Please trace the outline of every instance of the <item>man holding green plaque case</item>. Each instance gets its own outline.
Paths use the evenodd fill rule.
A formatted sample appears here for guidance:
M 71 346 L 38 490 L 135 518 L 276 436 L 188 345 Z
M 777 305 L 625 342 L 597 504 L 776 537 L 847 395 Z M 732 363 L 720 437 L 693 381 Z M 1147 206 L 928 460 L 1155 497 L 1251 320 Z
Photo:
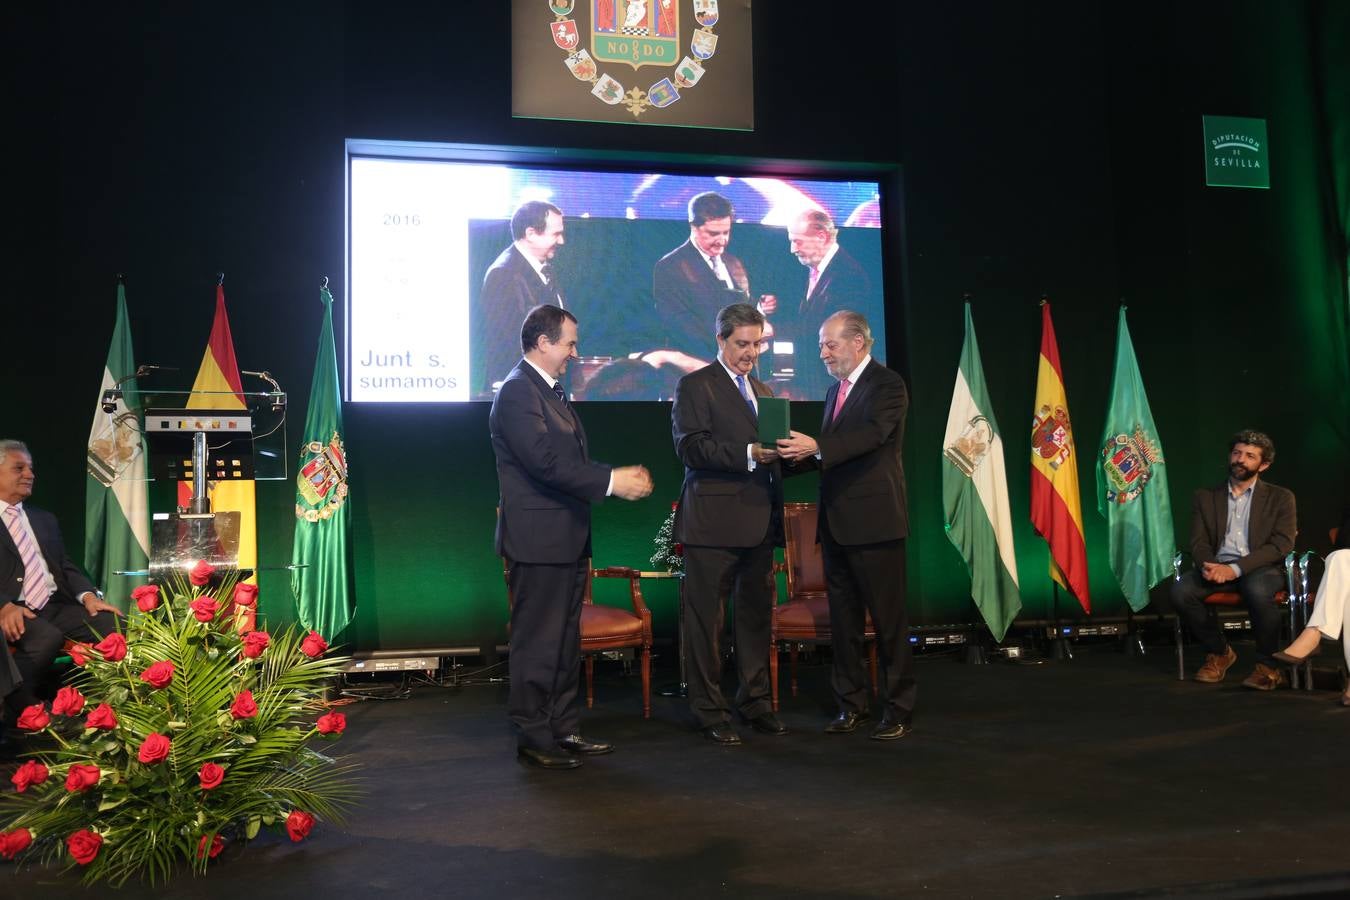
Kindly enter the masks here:
M 732 722 L 732 708 L 720 689 L 721 658 L 719 647 L 727 598 L 732 599 L 739 688 L 735 702 L 736 711 L 757 731 L 777 736 L 787 732 L 773 712 L 768 667 L 774 590 L 772 570 L 774 547 L 783 545 L 781 476 L 776 449 L 761 446 L 758 418 L 772 391 L 751 374 L 757 363 L 765 320 L 763 314 L 747 303 L 736 303 L 719 310 L 716 320 L 717 359 L 678 381 L 672 412 L 672 431 L 676 452 L 686 469 L 674 525 L 674 540 L 684 545 L 684 644 L 688 670 L 690 712 L 706 738 L 723 746 L 742 742 Z
M 877 635 L 884 688 L 882 717 L 869 736 L 875 740 L 895 740 L 909 735 L 916 693 L 912 651 L 907 637 L 905 538 L 907 534 L 906 485 L 901 456 L 908 396 L 904 378 L 871 358 L 873 339 L 866 317 L 846 309 L 827 317 L 819 332 L 820 359 L 835 381 L 826 393 L 824 419 L 818 439 L 796 432 L 776 444 L 788 467 L 820 469 L 818 529 L 828 593 L 833 655 L 832 687 L 840 712 L 825 730 L 829 733 L 849 733 L 871 717 L 863 655 L 865 616 L 870 614 Z

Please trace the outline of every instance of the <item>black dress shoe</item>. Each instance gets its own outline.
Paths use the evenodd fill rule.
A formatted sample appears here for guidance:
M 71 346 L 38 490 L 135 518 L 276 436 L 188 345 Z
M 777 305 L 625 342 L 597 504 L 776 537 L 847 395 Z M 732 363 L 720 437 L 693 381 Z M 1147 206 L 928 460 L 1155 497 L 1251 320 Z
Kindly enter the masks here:
M 569 754 L 556 752 L 549 750 L 540 750 L 521 746 L 518 750 L 518 759 L 531 766 L 543 769 L 572 769 L 579 768 L 582 764 L 581 760 Z
M 612 753 L 614 749 L 613 745 L 608 743 L 587 741 L 577 734 L 571 734 L 558 740 L 558 746 L 568 753 L 586 755 L 600 755 Z
M 871 740 L 887 741 L 896 740 L 906 737 L 912 733 L 912 727 L 908 724 L 884 718 L 873 730 L 869 736 Z
M 716 725 L 708 726 L 702 729 L 703 736 L 713 742 L 725 746 L 741 745 L 741 739 L 739 735 L 730 723 L 721 723 Z
M 831 734 L 850 733 L 856 730 L 858 726 L 871 718 L 870 712 L 865 710 L 860 712 L 853 712 L 847 711 L 841 712 L 825 727 L 824 731 Z
M 758 716 L 747 719 L 755 731 L 770 735 L 787 735 L 788 730 L 773 712 L 769 712 Z

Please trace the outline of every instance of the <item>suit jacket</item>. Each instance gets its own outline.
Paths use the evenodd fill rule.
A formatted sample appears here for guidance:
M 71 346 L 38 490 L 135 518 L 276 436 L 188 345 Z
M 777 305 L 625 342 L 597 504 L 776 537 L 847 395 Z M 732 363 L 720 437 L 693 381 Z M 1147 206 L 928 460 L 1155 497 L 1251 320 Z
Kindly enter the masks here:
M 570 564 L 590 555 L 590 505 L 605 498 L 612 467 L 589 459 L 585 431 L 572 406 L 558 397 L 534 368 L 522 360 L 508 375 L 492 404 L 489 421 L 500 491 L 499 510 L 495 540 L 496 553 L 519 563 Z
M 687 241 L 655 263 L 653 274 L 653 294 L 656 316 L 666 346 L 701 358 L 705 358 L 714 335 L 716 314 L 724 306 L 737 302 L 749 302 L 750 286 L 744 265 L 734 256 L 723 254 L 721 259 L 738 290 L 729 289 L 715 274 L 691 241 Z
M 51 513 L 24 503 L 23 507 L 36 540 L 57 585 L 57 595 L 73 601 L 86 592 L 94 592 L 96 589 L 83 572 L 67 555 L 56 517 Z M 15 602 L 21 595 L 25 570 L 18 550 L 7 528 L 0 526 L 0 603 Z
M 672 433 L 677 454 L 686 469 L 674 525 L 674 540 L 688 545 L 744 548 L 760 545 L 768 534 L 776 546 L 783 543 L 781 512 L 781 471 L 778 463 L 758 464 L 753 472 L 747 469 L 747 445 L 758 441 L 757 419 L 720 362 L 715 362 L 680 379 L 672 408 Z M 747 379 L 756 397 L 772 397 L 772 390 L 750 375 Z
M 839 385 L 837 379 L 826 394 L 824 422 L 817 443 L 819 447 L 820 489 L 819 530 L 840 545 L 850 546 L 903 539 L 908 533 L 906 485 L 901 456 L 908 403 L 907 389 L 903 377 L 872 359 L 852 387 L 838 418 L 832 416 Z
M 1244 575 L 1266 566 L 1278 565 L 1293 548 L 1297 532 L 1295 497 L 1291 491 L 1268 483 L 1258 478 L 1253 490 L 1248 521 L 1248 555 L 1232 562 L 1240 567 Z M 1197 490 L 1194 495 L 1190 549 L 1195 565 L 1215 561 L 1227 528 L 1227 498 L 1229 487 L 1226 481 L 1219 486 Z
M 541 304 L 563 305 L 563 296 L 555 281 L 552 288 L 545 284 L 526 258 L 512 243 L 506 248 L 486 271 L 479 298 L 480 326 L 478 337 L 473 343 L 474 348 L 481 348 L 484 360 L 482 379 L 477 387 L 480 394 L 490 394 L 492 383 L 505 379 L 521 356 L 520 336 L 522 323 L 530 309 Z
M 809 344 L 814 345 L 814 338 L 824 320 L 834 313 L 844 309 L 851 309 L 873 318 L 881 309 L 874 299 L 871 278 L 854 257 L 840 246 L 818 279 L 815 290 L 807 297 L 806 292 L 809 286 L 809 270 L 804 269 L 800 292 L 802 299 L 798 305 L 797 318 L 799 324 L 797 340 L 805 341 L 810 338 Z

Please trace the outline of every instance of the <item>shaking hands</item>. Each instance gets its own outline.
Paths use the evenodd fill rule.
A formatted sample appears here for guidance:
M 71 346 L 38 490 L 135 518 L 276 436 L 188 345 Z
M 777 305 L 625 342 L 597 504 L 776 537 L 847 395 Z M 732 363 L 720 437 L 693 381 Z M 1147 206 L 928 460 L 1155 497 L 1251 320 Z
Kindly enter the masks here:
M 647 496 L 652 492 L 654 485 L 650 472 L 643 466 L 632 466 L 616 467 L 611 470 L 612 484 L 612 494 L 622 499 L 631 501 L 641 499 Z

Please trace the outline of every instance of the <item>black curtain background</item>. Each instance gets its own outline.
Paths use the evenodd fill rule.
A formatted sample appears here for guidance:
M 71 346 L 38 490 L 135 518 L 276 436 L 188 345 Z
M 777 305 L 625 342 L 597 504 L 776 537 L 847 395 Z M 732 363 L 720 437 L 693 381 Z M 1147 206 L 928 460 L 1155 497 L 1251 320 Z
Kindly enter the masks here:
M 69 548 L 82 547 L 84 447 L 112 324 L 115 273 L 125 271 L 137 360 L 179 366 L 185 387 L 201 359 L 221 270 L 241 368 L 269 369 L 292 394 L 291 447 L 298 438 L 314 359 L 320 276 L 343 298 L 343 139 L 352 137 L 902 165 L 904 213 L 889 279 L 890 361 L 910 374 L 911 607 L 919 623 L 969 620 L 968 578 L 942 530 L 939 449 L 961 341 L 961 294 L 971 292 L 992 398 L 1005 437 L 1026 616 L 1049 612 L 1046 551 L 1025 520 L 1029 487 L 1024 436 L 1032 409 L 1041 293 L 1051 296 L 1081 454 L 1093 452 L 1105 413 L 1117 305 L 1124 299 L 1165 452 L 1180 544 L 1189 530 L 1190 489 L 1222 478 L 1227 436 L 1241 426 L 1269 430 L 1280 451 L 1269 478 L 1298 492 L 1302 546 L 1325 550 L 1327 528 L 1339 520 L 1350 456 L 1346 275 L 1350 102 L 1346 96 L 1350 13 L 1333 0 L 1204 4 L 1068 2 L 891 3 L 848 15 L 822 14 L 817 4 L 755 4 L 756 131 L 743 133 L 511 119 L 507 4 L 388 3 L 190 6 L 121 4 L 77 10 L 33 4 L 3 12 L 14 116 L 8 129 L 11 235 L 6 269 L 2 433 L 30 443 L 40 472 L 35 502 L 59 513 Z M 346 411 L 356 522 L 357 647 L 490 643 L 504 636 L 505 596 L 491 542 L 495 488 L 484 404 L 460 406 L 349 406 Z M 664 406 L 616 404 L 583 408 L 597 458 L 652 467 L 659 489 L 643 504 L 604 503 L 595 516 L 598 562 L 644 566 L 679 479 Z M 1263 116 L 1270 127 L 1271 191 L 1204 188 L 1201 114 Z M 278 566 L 290 558 L 293 486 L 267 483 L 258 489 L 261 563 Z M 1125 606 L 1108 570 L 1087 461 L 1080 468 L 1097 614 L 1120 614 Z M 264 576 L 261 607 L 273 619 L 292 615 L 285 577 Z M 658 583 L 648 589 L 664 637 L 673 631 L 674 590 Z M 809 499 L 815 485 L 798 478 L 788 495 Z

